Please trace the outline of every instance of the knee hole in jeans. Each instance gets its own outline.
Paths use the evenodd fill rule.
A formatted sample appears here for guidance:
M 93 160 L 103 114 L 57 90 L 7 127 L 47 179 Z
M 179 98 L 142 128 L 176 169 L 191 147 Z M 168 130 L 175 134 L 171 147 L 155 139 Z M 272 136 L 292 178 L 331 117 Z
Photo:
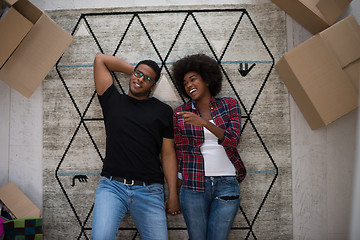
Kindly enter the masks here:
M 240 196 L 238 195 L 234 195 L 236 196 L 223 196 L 217 197 L 224 200 L 234 200 L 239 199 Z

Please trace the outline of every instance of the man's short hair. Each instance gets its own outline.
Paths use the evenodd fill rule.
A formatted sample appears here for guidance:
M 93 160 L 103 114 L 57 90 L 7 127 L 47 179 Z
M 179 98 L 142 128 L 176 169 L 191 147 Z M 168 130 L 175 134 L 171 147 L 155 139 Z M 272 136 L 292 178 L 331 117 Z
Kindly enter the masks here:
M 148 66 L 154 70 L 156 74 L 156 78 L 153 80 L 156 82 L 159 80 L 160 76 L 161 69 L 160 68 L 156 62 L 152 60 L 143 60 L 139 62 L 135 67 L 136 70 L 139 65 L 144 64 Z

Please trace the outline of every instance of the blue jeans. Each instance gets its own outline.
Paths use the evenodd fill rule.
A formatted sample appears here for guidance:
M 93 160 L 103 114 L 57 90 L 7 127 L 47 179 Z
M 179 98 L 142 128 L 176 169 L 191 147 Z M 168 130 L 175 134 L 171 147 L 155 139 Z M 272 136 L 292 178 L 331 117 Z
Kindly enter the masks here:
M 96 189 L 95 202 L 93 212 L 92 232 L 91 239 L 96 240 L 111 240 L 115 239 L 118 231 L 119 225 L 123 218 L 128 214 L 130 214 L 140 234 L 141 239 L 144 240 L 149 239 L 164 240 L 168 238 L 167 232 L 166 215 L 164 201 L 164 189 L 162 184 L 157 184 L 157 183 L 145 186 L 128 186 L 124 184 L 105 177 L 101 177 L 97 191 Z
M 180 200 L 181 208 L 187 227 L 190 240 L 226 240 L 230 231 L 233 222 L 239 208 L 240 200 L 240 190 L 238 182 L 235 177 L 229 176 L 221 176 L 219 177 L 205 177 L 205 192 L 198 192 L 188 189 L 182 187 L 180 191 Z

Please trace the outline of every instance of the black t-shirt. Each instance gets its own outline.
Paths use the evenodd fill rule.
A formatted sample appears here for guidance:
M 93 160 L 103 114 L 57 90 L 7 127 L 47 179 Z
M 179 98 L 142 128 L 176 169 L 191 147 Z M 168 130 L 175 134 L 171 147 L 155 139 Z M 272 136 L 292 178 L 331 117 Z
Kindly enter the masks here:
M 164 183 L 164 178 L 159 157 L 161 150 L 163 137 L 173 139 L 173 124 L 172 117 L 173 111 L 170 106 L 152 97 L 145 100 L 138 100 L 124 94 L 120 94 L 114 85 L 113 85 L 106 90 L 104 94 L 98 97 L 103 112 L 106 132 L 106 154 L 101 175 L 104 176 L 115 176 L 154 183 Z

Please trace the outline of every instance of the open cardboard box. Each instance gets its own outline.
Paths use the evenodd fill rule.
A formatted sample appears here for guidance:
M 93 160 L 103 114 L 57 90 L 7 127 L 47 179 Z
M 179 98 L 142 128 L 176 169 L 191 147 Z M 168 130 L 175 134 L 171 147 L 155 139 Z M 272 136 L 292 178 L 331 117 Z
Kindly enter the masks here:
M 59 26 L 39 9 L 27 0 L 5 0 L 11 7 L 2 17 L 0 21 L 0 55 L 0 79 L 25 96 L 29 98 L 37 88 L 59 58 L 67 48 L 72 41 L 73 37 Z
M 271 0 L 304 27 L 313 34 L 316 34 L 332 25 L 339 17 L 345 10 L 352 0 Z
M 353 16 L 349 16 L 299 45 L 282 56 L 275 66 L 277 71 L 287 87 L 305 118 L 313 130 L 325 126 L 358 107 L 358 94 L 360 70 L 360 27 Z
M 41 215 L 40 209 L 36 207 L 36 205 L 17 187 L 15 183 L 11 182 L 0 188 L 0 199 L 16 218 L 39 218 Z

